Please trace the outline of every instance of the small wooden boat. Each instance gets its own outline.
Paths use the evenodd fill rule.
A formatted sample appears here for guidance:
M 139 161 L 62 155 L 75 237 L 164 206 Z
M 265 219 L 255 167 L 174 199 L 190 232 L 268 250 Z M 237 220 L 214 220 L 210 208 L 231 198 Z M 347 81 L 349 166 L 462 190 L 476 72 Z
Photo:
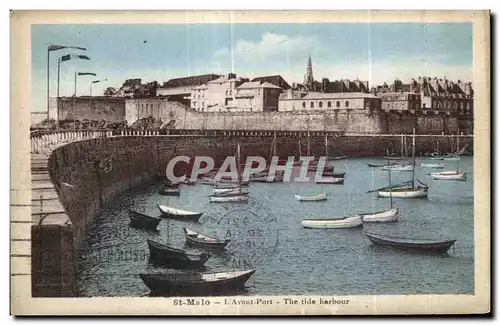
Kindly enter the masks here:
M 269 179 L 268 175 L 252 176 L 250 180 L 253 182 L 270 183 L 282 182 L 283 180 L 283 176 L 279 174 L 275 174 L 273 178 L 271 179 Z
M 315 183 L 320 184 L 339 184 L 339 185 L 344 183 L 344 178 L 328 178 L 326 179 L 320 179 L 315 181 Z
M 400 198 L 424 198 L 428 196 L 428 187 L 424 186 L 423 187 L 419 186 L 415 187 L 416 186 L 401 186 L 403 187 L 398 187 L 376 190 L 379 197 L 389 198 L 389 197 Z
M 435 240 L 402 238 L 398 237 L 378 235 L 364 232 L 365 235 L 373 244 L 394 247 L 402 249 L 422 251 L 434 253 L 446 253 L 455 242 L 457 240 L 447 240 L 441 241 Z
M 203 178 L 197 182 L 199 182 L 199 184 L 210 185 L 215 185 L 219 183 L 213 179 L 209 178 Z
M 186 251 L 176 248 L 159 243 L 148 239 L 147 242 L 150 253 L 150 259 L 155 262 L 159 264 L 165 265 L 177 268 L 202 268 L 207 260 L 212 256 L 206 253 L 195 254 L 186 252 Z
M 360 213 L 359 215 L 362 217 L 363 223 L 374 223 L 381 222 L 379 223 L 386 222 L 390 222 L 397 221 L 399 212 L 398 208 L 392 208 L 392 209 L 375 212 L 369 213 Z
M 233 195 L 217 196 L 213 196 L 213 195 L 209 197 L 209 201 L 212 203 L 224 203 L 243 202 L 247 202 L 248 200 L 248 194 L 240 194 L 238 195 Z
M 240 187 L 235 187 L 233 188 L 214 188 L 212 191 L 212 195 L 214 196 L 233 195 L 242 194 L 242 188 Z
M 414 165 L 412 164 L 404 164 L 406 165 L 400 164 L 397 164 L 393 165 L 386 165 L 382 167 L 383 170 L 400 171 L 413 171 L 414 169 Z
M 175 208 L 163 205 L 157 205 L 162 215 L 167 216 L 171 218 L 183 219 L 185 220 L 198 221 L 200 217 L 201 217 L 203 213 L 197 212 L 188 211 Z
M 226 183 L 222 184 L 219 183 L 215 184 L 214 185 L 214 189 L 226 189 L 243 188 L 248 188 L 249 186 L 249 184 L 242 184 L 244 185 L 238 184 L 232 184 Z
M 441 169 L 445 167 L 444 166 L 443 164 L 435 163 L 421 163 L 421 166 L 425 168 Z
M 332 157 L 327 158 L 330 160 L 340 160 L 345 159 L 349 156 L 346 155 L 342 155 L 344 156 Z
M 159 189 L 159 194 L 163 195 L 172 196 L 179 196 L 180 194 L 180 189 L 178 188 L 171 188 L 163 187 Z
M 243 270 L 223 272 L 201 273 L 192 274 L 188 273 L 178 274 L 145 274 L 141 273 L 140 277 L 152 293 L 171 295 L 195 296 L 199 295 L 208 296 L 221 293 L 230 292 L 234 292 L 238 294 L 239 289 L 243 289 L 245 284 L 251 276 L 255 273 L 255 269 L 250 270 Z
M 186 178 L 185 180 L 181 182 L 182 184 L 187 185 L 196 185 L 196 181 L 191 181 L 190 179 Z
M 378 163 L 368 163 L 366 164 L 370 167 L 381 167 L 392 166 L 398 164 L 395 162 L 390 162 L 387 164 L 386 162 L 385 164 L 381 163 L 380 164 Z
M 441 156 L 431 156 L 429 157 L 428 158 L 428 159 L 433 160 L 441 160 L 445 159 Z
M 196 246 L 207 248 L 220 248 L 222 249 L 231 241 L 228 239 L 225 240 L 216 238 L 215 237 L 202 234 L 199 232 L 183 227 L 183 229 L 187 243 Z
M 333 172 L 334 170 L 334 168 L 329 166 L 324 166 L 323 171 L 323 173 L 328 172 Z M 308 167 L 308 171 L 317 171 L 318 167 L 317 165 L 309 165 Z
M 344 178 L 346 173 L 346 172 L 339 173 L 329 172 L 325 172 L 324 171 L 323 176 L 327 177 L 340 178 Z
M 383 157 L 387 160 L 402 160 L 406 158 L 404 157 L 388 156 L 387 156 Z
M 460 160 L 460 156 L 459 155 L 455 155 L 451 154 L 449 155 L 443 156 L 443 160 L 448 161 L 458 161 Z
M 444 171 L 440 172 L 430 173 L 434 180 L 454 180 L 465 181 L 467 178 L 467 174 L 466 172 L 448 171 Z
M 235 184 L 239 186 L 249 185 L 249 181 L 241 181 L 227 180 L 222 179 L 217 183 L 231 184 Z
M 299 201 L 322 201 L 327 200 L 327 197 L 325 193 L 320 193 L 322 194 L 319 194 L 311 196 L 305 196 L 295 195 L 295 198 Z
M 153 217 L 147 215 L 133 210 L 129 210 L 130 225 L 135 228 L 139 228 L 155 230 L 161 220 L 162 219 Z
M 333 219 L 303 219 L 301 222 L 302 226 L 306 228 L 350 228 L 361 227 L 363 223 L 361 215 L 357 215 L 348 217 Z

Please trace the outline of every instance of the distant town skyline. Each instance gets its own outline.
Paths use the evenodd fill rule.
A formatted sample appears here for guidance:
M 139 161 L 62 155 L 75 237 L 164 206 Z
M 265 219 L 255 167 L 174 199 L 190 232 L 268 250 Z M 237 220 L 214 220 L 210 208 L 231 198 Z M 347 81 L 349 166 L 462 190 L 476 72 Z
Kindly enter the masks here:
M 314 79 L 320 81 L 324 77 L 334 80 L 339 79 L 358 79 L 370 81 L 370 86 L 393 82 L 396 77 L 404 81 L 421 76 L 447 78 L 455 81 L 459 79 L 472 81 L 472 23 L 375 23 L 335 23 L 306 24 L 128 24 L 32 25 L 32 51 L 31 111 L 46 111 L 46 82 L 47 48 L 50 44 L 85 47 L 87 51 L 65 49 L 51 52 L 50 71 L 50 95 L 55 97 L 57 85 L 57 58 L 71 53 L 87 55 L 91 60 L 70 60 L 61 64 L 60 96 L 71 96 L 73 92 L 75 71 L 96 73 L 98 77 L 80 76 L 77 83 L 77 96 L 89 95 L 91 81 L 104 79 L 108 80 L 93 85 L 93 95 L 102 95 L 104 89 L 111 86 L 119 88 L 126 79 L 140 78 L 145 82 L 157 80 L 160 84 L 173 78 L 212 73 L 226 74 L 232 72 L 244 77 L 254 77 L 280 74 L 289 84 L 303 82 L 308 58 L 311 54 Z

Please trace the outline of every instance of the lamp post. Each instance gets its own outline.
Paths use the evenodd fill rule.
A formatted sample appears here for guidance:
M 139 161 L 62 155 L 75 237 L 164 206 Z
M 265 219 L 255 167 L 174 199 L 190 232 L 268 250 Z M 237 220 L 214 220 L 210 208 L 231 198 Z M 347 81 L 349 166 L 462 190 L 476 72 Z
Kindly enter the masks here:
M 61 63 L 68 61 L 72 59 L 79 59 L 90 60 L 89 56 L 72 54 L 68 54 L 58 58 L 57 77 L 57 109 L 56 117 L 58 123 L 59 119 L 59 103 L 60 77 L 60 67 Z
M 90 109 L 92 109 L 92 88 L 93 84 L 101 82 L 103 82 L 107 81 L 107 77 L 106 79 L 99 80 L 95 80 L 90 83 Z
M 74 79 L 74 86 L 73 105 L 73 125 L 75 130 L 76 128 L 76 96 L 77 78 L 78 76 L 89 75 L 96 76 L 96 74 L 95 73 L 85 72 L 76 72 L 75 70 Z
M 53 51 L 69 48 L 74 49 L 82 50 L 86 51 L 86 48 L 73 46 L 57 45 L 52 45 L 52 44 L 47 47 L 47 121 L 49 118 L 50 98 L 50 52 Z

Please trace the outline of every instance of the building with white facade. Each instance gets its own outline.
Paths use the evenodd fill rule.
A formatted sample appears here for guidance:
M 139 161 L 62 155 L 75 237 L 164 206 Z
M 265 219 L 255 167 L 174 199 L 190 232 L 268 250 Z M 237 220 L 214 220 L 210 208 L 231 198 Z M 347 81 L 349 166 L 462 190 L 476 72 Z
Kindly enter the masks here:
M 372 94 L 360 92 L 338 93 L 329 93 L 309 92 L 307 95 L 301 98 L 295 98 L 291 99 L 283 98 L 279 100 L 279 111 L 296 111 L 319 110 L 335 110 L 358 109 L 381 109 L 381 99 Z

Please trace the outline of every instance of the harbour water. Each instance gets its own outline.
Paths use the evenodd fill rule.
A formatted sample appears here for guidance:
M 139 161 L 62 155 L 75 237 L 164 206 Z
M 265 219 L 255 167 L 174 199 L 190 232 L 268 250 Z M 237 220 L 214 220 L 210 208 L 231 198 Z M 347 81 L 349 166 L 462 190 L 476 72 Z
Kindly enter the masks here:
M 461 157 L 460 170 L 468 173 L 467 181 L 436 181 L 429 174 L 437 170 L 425 169 L 420 166 L 423 159 L 417 159 L 416 177 L 429 186 L 429 199 L 393 199 L 394 206 L 400 209 L 399 220 L 393 223 L 377 224 L 365 224 L 363 228 L 343 229 L 304 229 L 299 222 L 305 218 L 339 218 L 351 214 L 383 210 L 389 207 L 389 199 L 377 198 L 375 194 L 367 191 L 388 185 L 388 172 L 366 165 L 371 162 L 384 163 L 383 159 L 345 159 L 331 162 L 337 172 L 348 171 L 343 185 L 319 185 L 311 183 L 251 183 L 250 188 L 250 200 L 248 204 L 226 204 L 208 203 L 212 187 L 208 185 L 181 186 L 181 196 L 166 196 L 158 195 L 158 184 L 126 193 L 105 207 L 100 215 L 88 226 L 78 259 L 78 282 L 80 296 L 147 296 L 149 291 L 140 278 L 139 273 L 183 272 L 158 267 L 148 261 L 149 251 L 145 239 L 150 239 L 184 249 L 198 251 L 185 245 L 183 227 L 231 239 L 227 253 L 213 255 L 206 264 L 207 271 L 227 270 L 235 268 L 256 268 L 256 272 L 247 283 L 247 295 L 349 295 L 438 294 L 474 294 L 474 272 L 473 157 Z M 430 255 L 423 253 L 411 253 L 373 245 L 363 236 L 363 231 L 403 237 L 458 240 L 447 255 Z M 160 216 L 157 203 L 188 210 L 205 212 L 199 223 L 187 223 L 175 220 L 163 219 L 155 232 L 129 228 L 128 209 L 134 209 L 153 216 Z M 293 195 L 311 195 L 326 192 L 329 200 L 319 202 L 298 202 Z M 406 171 L 394 172 L 390 173 L 393 184 L 410 180 L 412 173 Z M 438 161 L 446 166 L 443 170 L 454 170 L 457 164 L 452 161 Z

